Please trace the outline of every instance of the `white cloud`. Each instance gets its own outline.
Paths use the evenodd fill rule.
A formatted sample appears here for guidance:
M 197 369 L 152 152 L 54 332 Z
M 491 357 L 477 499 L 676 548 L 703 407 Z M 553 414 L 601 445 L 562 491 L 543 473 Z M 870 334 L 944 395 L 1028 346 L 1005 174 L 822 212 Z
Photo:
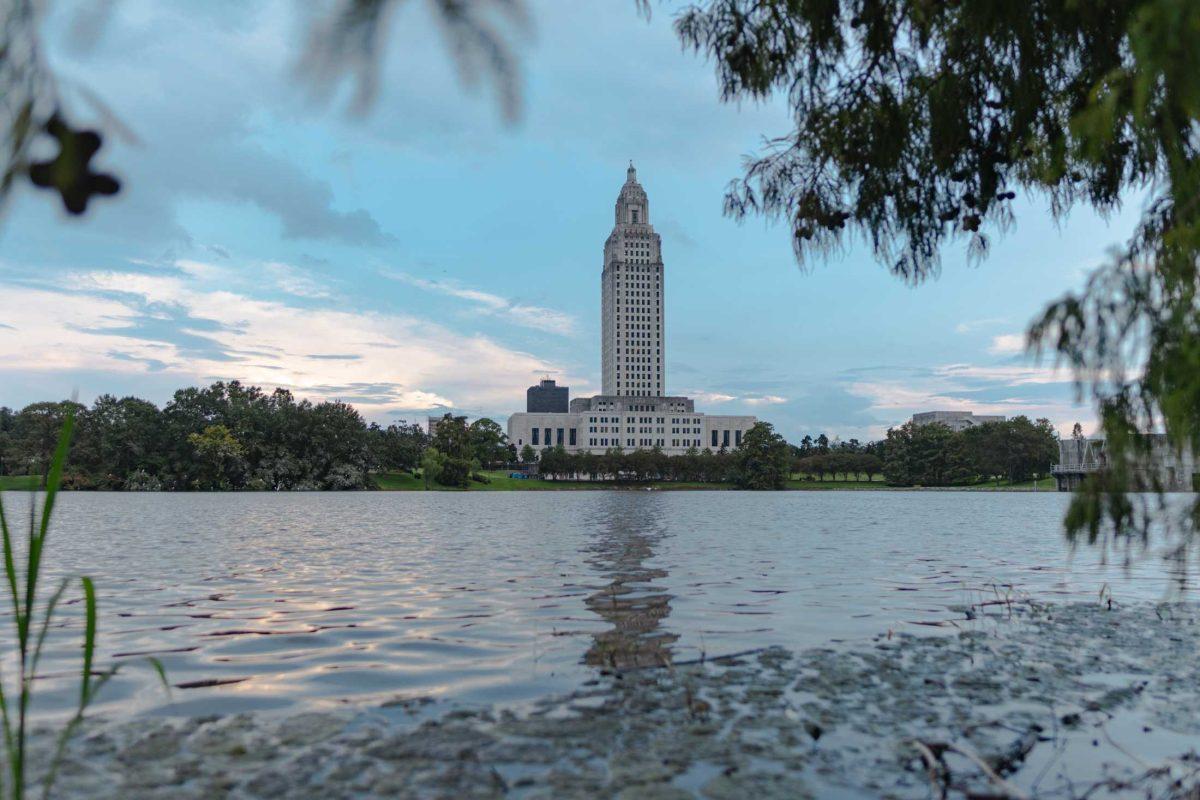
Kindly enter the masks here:
M 279 262 L 270 262 L 264 265 L 267 274 L 274 279 L 276 285 L 281 291 L 294 296 L 311 299 L 325 299 L 331 297 L 332 293 L 324 286 L 306 272 L 294 266 Z
M 783 404 L 787 402 L 787 398 L 774 395 L 766 395 L 755 397 L 746 397 L 742 398 L 745 403 L 752 406 L 771 405 Z
M 228 289 L 248 290 L 262 287 L 265 279 L 278 290 L 286 294 L 307 299 L 330 299 L 335 293 L 308 271 L 293 265 L 277 261 L 244 263 L 237 267 L 207 263 L 189 259 L 180 259 L 173 262 L 174 266 L 188 277 Z
M 960 334 L 966 334 L 984 328 L 1007 323 L 1009 321 L 1005 318 L 994 317 L 971 320 L 967 320 L 959 323 L 955 326 L 955 331 Z
M 949 378 L 970 378 L 1001 382 L 1011 386 L 1042 384 L 1061 384 L 1070 380 L 1069 375 L 1054 366 L 1032 365 L 1013 365 L 983 366 L 968 364 L 951 364 L 935 368 L 937 375 Z
M 1060 387 L 1069 381 L 1069 376 L 1050 367 L 1013 365 L 997 366 L 982 366 L 967 364 L 951 364 L 937 367 L 922 376 L 854 382 L 847 387 L 850 393 L 870 400 L 869 409 L 885 417 L 887 423 L 872 431 L 872 435 L 882 435 L 888 426 L 905 422 L 915 412 L 938 410 L 960 410 L 986 414 L 999 414 L 1009 417 L 1020 415 L 1049 418 L 1060 431 L 1068 431 L 1076 420 L 1089 422 L 1093 412 L 1070 401 Z M 1045 387 L 1046 394 L 1025 396 L 1030 387 Z
M 234 378 L 268 388 L 282 386 L 311 399 L 344 399 L 368 413 L 424 409 L 434 406 L 501 409 L 516 408 L 531 380 L 542 374 L 562 372 L 560 366 L 526 353 L 512 350 L 484 336 L 465 337 L 428 320 L 408 316 L 297 307 L 286 302 L 258 299 L 236 292 L 200 286 L 188 277 L 93 271 L 72 276 L 61 290 L 7 284 L 0 294 L 0 317 L 13 328 L 0 330 L 0 370 L 146 372 L 153 370 L 179 375 L 181 383 Z
M 723 404 L 739 399 L 735 396 L 721 393 L 698 391 L 700 392 L 690 392 L 684 393 L 688 396 L 699 402 L 710 404 Z
M 428 280 L 399 271 L 383 271 L 384 276 L 425 290 L 468 301 L 477 305 L 478 311 L 503 318 L 516 325 L 567 336 L 573 335 L 576 330 L 576 321 L 571 315 L 549 308 L 522 304 L 492 293 L 464 286 L 456 282 Z
M 1026 342 L 1023 334 L 1015 333 L 1001 334 L 992 337 L 992 341 L 988 348 L 988 352 L 994 355 L 1009 355 L 1024 352 Z

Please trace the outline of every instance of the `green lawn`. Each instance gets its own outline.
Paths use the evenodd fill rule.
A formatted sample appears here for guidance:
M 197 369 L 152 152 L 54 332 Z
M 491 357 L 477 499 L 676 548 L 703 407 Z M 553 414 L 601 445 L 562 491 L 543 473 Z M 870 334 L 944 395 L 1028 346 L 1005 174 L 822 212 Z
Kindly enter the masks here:
M 810 480 L 806 477 L 794 476 L 786 483 L 787 489 L 802 490 L 875 490 L 888 488 L 881 476 L 876 476 L 874 481 L 856 480 Z
M 28 491 L 36 489 L 40 487 L 40 477 L 32 475 L 0 475 L 0 491 Z
M 998 486 L 995 481 L 962 488 L 967 490 L 976 491 L 1035 491 L 1057 491 L 1056 480 L 1052 477 L 1044 477 L 1036 481 L 1032 480 L 1018 483 L 1012 483 L 1006 480 L 1000 482 Z
M 508 477 L 509 473 L 504 471 L 483 471 L 490 480 L 487 484 L 472 481 L 468 491 L 490 491 L 603 488 L 582 483 L 568 482 L 556 482 L 539 479 L 516 479 Z M 375 474 L 375 479 L 380 489 L 391 491 L 425 491 L 424 479 L 415 478 L 411 473 L 404 472 L 396 473 Z M 440 491 L 465 491 L 432 483 L 429 489 Z

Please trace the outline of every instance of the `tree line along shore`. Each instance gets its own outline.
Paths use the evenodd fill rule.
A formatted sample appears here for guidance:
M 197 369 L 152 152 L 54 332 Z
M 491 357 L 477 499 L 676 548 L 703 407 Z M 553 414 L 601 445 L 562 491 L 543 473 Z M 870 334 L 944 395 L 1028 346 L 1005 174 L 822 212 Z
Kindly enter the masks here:
M 90 406 L 67 401 L 33 403 L 18 411 L 0 407 L 0 490 L 37 489 L 48 465 L 64 418 L 74 413 L 75 431 L 63 480 L 63 489 L 150 491 L 248 491 L 473 489 L 510 490 L 627 487 L 647 488 L 840 489 L 933 488 L 1033 490 L 1053 487 L 1048 473 L 1057 451 L 1057 436 L 1049 421 L 1020 417 L 956 433 L 941 425 L 906 424 L 889 430 L 882 440 L 866 442 L 807 436 L 790 444 L 767 423 L 759 423 L 736 449 L 696 449 L 671 457 L 656 449 L 609 449 L 602 453 L 571 453 L 560 447 L 516 450 L 495 420 L 446 415 L 429 435 L 420 424 L 368 424 L 349 403 L 298 400 L 287 390 L 266 391 L 234 381 L 181 389 L 162 408 L 139 398 L 102 395 Z

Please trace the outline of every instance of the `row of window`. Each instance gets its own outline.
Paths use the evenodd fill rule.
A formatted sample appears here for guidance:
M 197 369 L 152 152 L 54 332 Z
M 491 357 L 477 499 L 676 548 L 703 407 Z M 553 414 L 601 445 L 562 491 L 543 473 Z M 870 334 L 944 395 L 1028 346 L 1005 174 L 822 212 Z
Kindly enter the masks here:
M 550 446 L 554 445 L 575 447 L 577 445 L 576 428 L 538 428 L 531 428 L 531 445 L 536 446 Z M 729 431 L 712 430 L 711 435 L 711 448 L 719 448 L 740 447 L 742 442 L 742 430 Z M 664 438 L 628 437 L 624 441 L 625 446 L 634 447 L 661 447 L 666 446 Z M 610 437 L 594 436 L 588 438 L 588 447 L 598 447 L 621 446 L 622 442 L 620 437 L 615 435 Z M 672 438 L 670 447 L 701 447 L 701 440 L 697 438 L 680 439 Z M 589 433 L 607 433 L 608 429 L 589 428 Z M 651 429 L 642 428 L 638 433 L 653 433 Z M 611 433 L 620 434 L 619 429 L 614 429 Z M 634 433 L 632 429 L 625 433 Z M 662 433 L 661 427 L 657 432 Z
M 630 447 L 640 447 L 647 448 L 656 446 L 661 447 L 665 446 L 665 440 L 661 439 L 641 438 L 630 438 L 625 440 L 624 445 Z M 589 439 L 589 447 L 615 447 L 622 446 L 622 440 L 618 438 L 606 438 L 602 437 Z
M 572 428 L 568 429 L 560 428 L 555 429 L 549 428 L 539 428 L 535 427 L 531 429 L 531 444 L 535 446 L 542 445 L 550 446 L 552 443 L 552 432 L 556 434 L 554 438 L 553 443 L 560 446 L 566 444 L 570 446 L 576 446 L 577 442 L 577 428 Z M 564 433 L 568 434 L 564 442 Z M 540 432 L 545 435 L 539 436 Z
M 727 430 L 712 430 L 711 435 L 711 448 L 719 448 L 740 447 L 742 442 L 742 430 L 731 431 Z M 620 446 L 622 440 L 617 436 L 601 437 L 588 437 L 588 447 L 597 447 Z M 624 443 L 628 446 L 646 447 L 665 446 L 665 440 L 654 438 L 627 438 Z M 698 447 L 702 444 L 699 438 L 680 439 L 676 438 L 671 440 L 671 447 Z M 539 445 L 539 429 L 535 427 L 532 431 L 532 445 Z M 570 446 L 575 446 L 575 429 L 570 429 Z M 545 444 L 549 446 L 551 429 L 545 428 Z M 607 433 L 607 429 L 588 428 L 590 433 Z M 562 435 L 563 429 L 559 428 L 557 445 L 563 445 Z M 638 432 L 644 433 L 653 432 L 647 429 L 642 429 Z M 612 433 L 619 434 L 620 430 L 613 430 Z M 692 433 L 699 433 L 698 429 Z M 657 432 L 662 433 L 661 428 Z
M 711 447 L 716 448 L 721 447 L 730 448 L 730 430 L 719 431 L 714 429 L 711 433 Z M 733 447 L 740 447 L 742 440 L 742 430 L 733 431 L 734 436 Z

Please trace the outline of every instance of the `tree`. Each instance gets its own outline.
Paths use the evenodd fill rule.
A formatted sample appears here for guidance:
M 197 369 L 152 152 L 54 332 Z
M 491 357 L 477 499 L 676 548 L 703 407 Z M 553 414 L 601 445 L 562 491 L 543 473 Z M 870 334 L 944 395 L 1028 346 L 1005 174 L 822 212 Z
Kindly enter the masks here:
M 226 426 L 218 424 L 206 427 L 202 432 L 190 434 L 188 440 L 194 452 L 199 475 L 195 484 L 197 489 L 225 490 L 235 488 L 243 473 L 243 449 L 241 445 Z
M 529 465 L 537 462 L 538 456 L 536 451 L 530 444 L 526 443 L 522 448 L 520 452 L 520 459 L 523 464 Z
M 86 409 L 80 404 L 69 401 L 56 402 L 40 402 L 31 404 L 22 409 L 12 421 L 12 459 L 17 462 L 19 470 L 44 477 L 68 413 L 80 416 Z
M 470 433 L 465 417 L 447 413 L 438 421 L 431 438 L 432 446 L 445 457 L 436 480 L 443 485 L 462 488 L 469 486 L 474 458 Z
M 675 24 L 684 43 L 714 60 L 723 98 L 732 102 L 786 95 L 795 127 L 749 165 L 726 196 L 726 210 L 737 218 L 760 213 L 789 225 L 795 254 L 802 264 L 861 236 L 893 274 L 915 283 L 937 272 L 945 245 L 963 239 L 976 257 L 988 251 L 988 234 L 1012 223 L 1017 190 L 1047 198 L 1059 218 L 1081 204 L 1105 213 L 1118 207 L 1127 191 L 1149 187 L 1140 222 L 1128 245 L 1092 274 L 1084 290 L 1051 303 L 1027 333 L 1034 349 L 1051 349 L 1071 366 L 1078 382 L 1091 388 L 1106 435 L 1109 469 L 1092 476 L 1072 501 L 1066 521 L 1069 536 L 1096 540 L 1106 528 L 1147 537 L 1158 516 L 1155 502 L 1127 497 L 1138 461 L 1149 456 L 1150 440 L 1139 433 L 1162 426 L 1175 449 L 1200 449 L 1200 204 L 1193 201 L 1200 189 L 1200 5 L 1192 0 L 1132 0 L 1091 4 L 1046 0 L 1023 3 L 929 3 L 922 0 L 709 0 L 686 9 Z M 1199 498 L 1177 516 L 1177 529 L 1187 537 L 1197 533 Z
M 857 460 L 856 471 L 860 474 L 865 475 L 868 482 L 873 480 L 874 475 L 881 473 L 883 469 L 883 460 L 878 456 L 872 453 L 863 453 L 855 456 Z
M 14 447 L 13 437 L 16 415 L 10 408 L 0 406 L 0 475 L 12 474 L 17 466 L 13 462 L 17 457 L 12 451 Z
M 375 460 L 379 468 L 387 470 L 415 470 L 429 439 L 422 427 L 418 424 L 409 425 L 401 422 L 379 430 L 375 437 Z
M 505 461 L 508 456 L 507 437 L 502 428 L 495 422 L 488 418 L 480 418 L 469 425 L 468 436 L 472 452 L 484 467 L 492 467 Z
M 8 472 L 41 469 L 66 410 L 75 411 L 75 429 L 69 461 L 71 472 L 64 477 L 64 487 L 118 490 L 127 488 L 304 490 L 370 488 L 369 470 L 392 461 L 415 467 L 426 438 L 418 426 L 391 426 L 387 431 L 367 425 L 355 409 L 344 403 L 297 402 L 285 389 L 270 393 L 234 382 L 178 390 L 162 410 L 141 398 L 100 395 L 89 409 L 75 403 L 35 403 L 16 414 L 0 408 L 0 468 Z M 221 448 L 236 443 L 236 458 Z
M 916 425 L 910 422 L 898 428 L 889 429 L 887 436 L 887 456 L 884 462 L 884 477 L 889 484 L 907 486 L 944 486 L 967 481 L 972 475 L 960 437 L 943 424 Z
M 444 455 L 434 447 L 427 447 L 422 455 L 421 462 L 422 475 L 426 491 L 431 488 L 431 483 L 439 479 L 445 459 Z
M 76 434 L 71 456 L 74 467 L 89 473 L 98 489 L 119 489 L 124 487 L 127 476 L 139 469 L 149 475 L 156 475 L 160 469 L 161 452 L 160 433 L 160 411 L 152 403 L 133 397 L 118 398 L 105 394 L 97 398 L 89 409 L 77 416 Z
M 774 432 L 773 425 L 763 422 L 759 422 L 743 435 L 741 446 L 735 450 L 733 455 L 735 481 L 740 488 L 761 490 L 768 489 L 783 489 L 789 476 L 790 456 L 788 445 L 782 436 Z
M 469 488 L 471 476 L 476 462 L 473 458 L 458 458 L 446 456 L 443 461 L 435 479 L 439 484 L 456 488 Z
M 994 479 L 998 486 L 1002 477 L 1007 474 L 1010 461 L 1010 450 L 1012 443 L 1008 434 L 1009 429 L 1006 422 L 992 422 L 962 431 L 964 452 L 972 470 L 984 479 Z

